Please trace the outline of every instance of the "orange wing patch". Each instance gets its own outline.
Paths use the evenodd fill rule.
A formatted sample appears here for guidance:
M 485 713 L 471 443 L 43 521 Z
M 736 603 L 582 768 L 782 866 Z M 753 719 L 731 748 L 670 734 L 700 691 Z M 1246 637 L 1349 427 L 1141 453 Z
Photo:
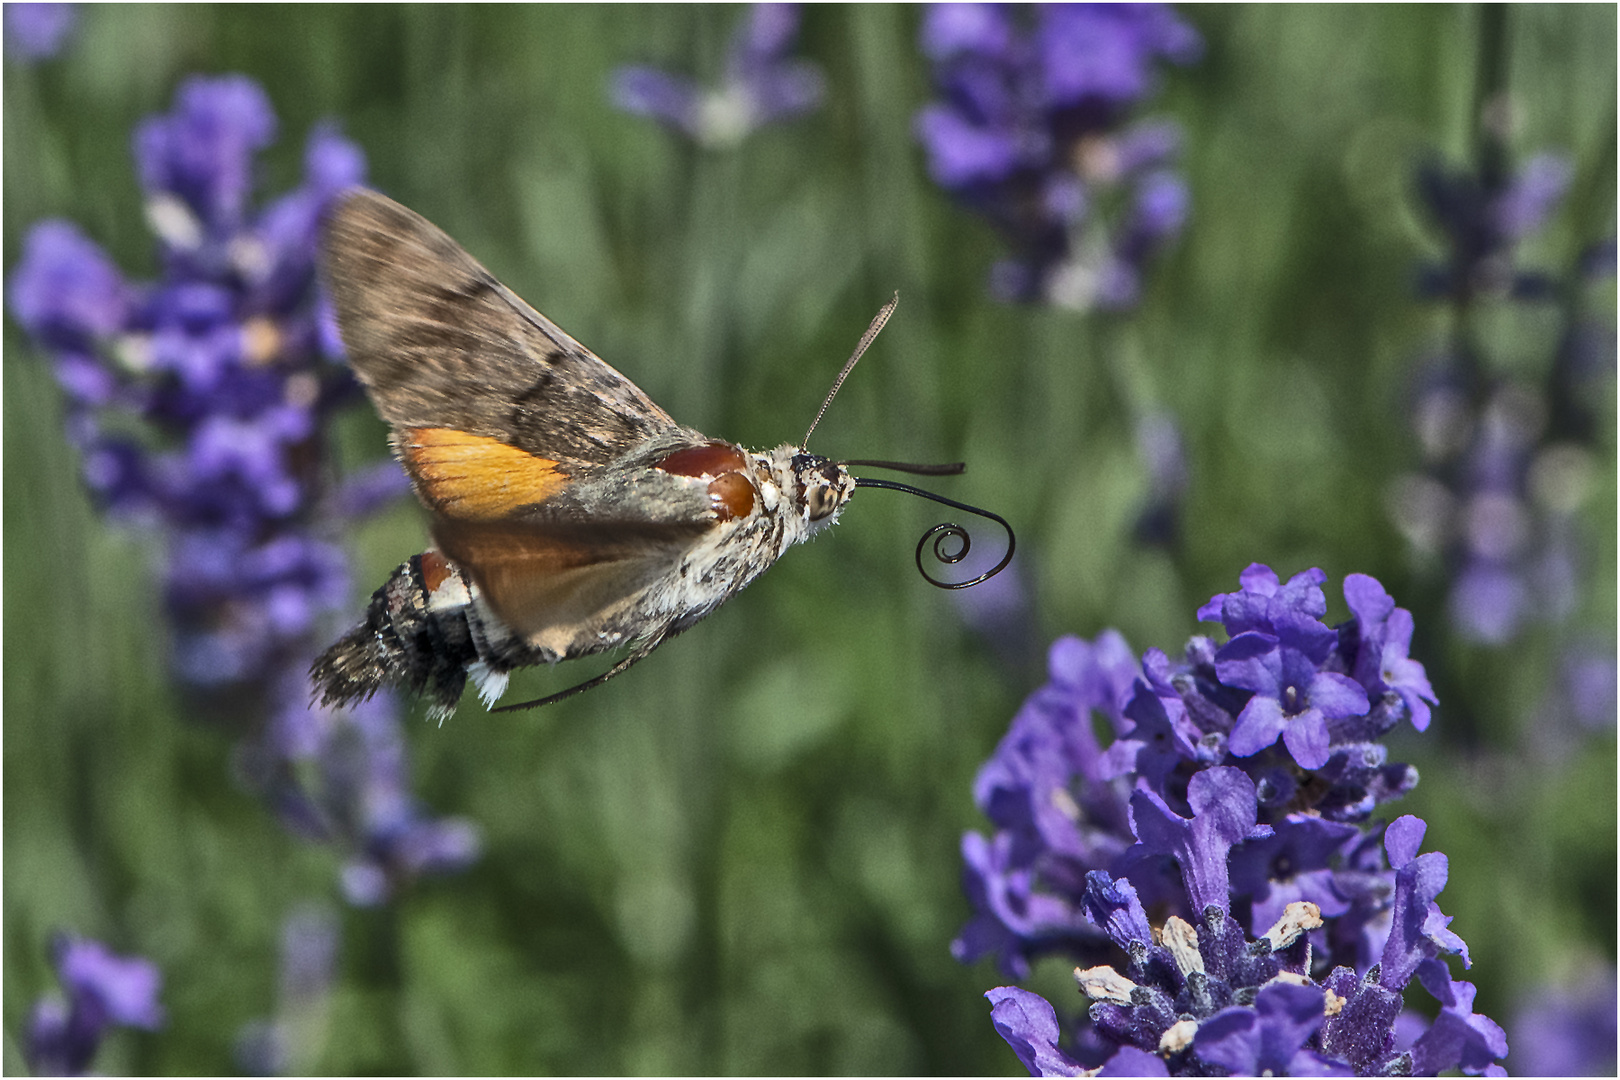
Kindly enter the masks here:
M 559 462 L 539 457 L 495 439 L 448 428 L 417 428 L 406 431 L 400 447 L 404 461 L 422 496 L 432 509 L 448 517 L 474 521 L 490 521 L 505 517 L 518 507 L 543 502 L 567 486 L 569 477 L 558 469 Z

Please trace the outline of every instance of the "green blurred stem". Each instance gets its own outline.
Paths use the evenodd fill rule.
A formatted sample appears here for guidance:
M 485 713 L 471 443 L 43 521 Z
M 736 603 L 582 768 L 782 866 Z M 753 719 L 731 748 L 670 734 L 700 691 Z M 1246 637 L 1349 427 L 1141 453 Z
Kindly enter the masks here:
M 1510 5 L 1486 3 L 1478 6 L 1478 46 L 1476 66 L 1476 81 L 1471 120 L 1477 140 L 1476 149 L 1481 176 L 1489 187 L 1502 180 L 1506 164 L 1506 94 L 1509 62 L 1508 25 Z
M 1469 118 L 1480 182 L 1487 191 L 1498 186 L 1505 174 L 1507 161 L 1509 37 L 1509 5 L 1486 3 L 1477 6 L 1477 40 L 1475 89 Z M 1488 391 L 1485 380 L 1480 377 L 1479 336 L 1474 314 L 1476 307 L 1473 282 L 1464 280 L 1459 283 L 1453 303 L 1455 338 L 1458 358 L 1468 375 L 1476 405 L 1482 404 Z
M 353 959 L 351 967 L 355 980 L 368 996 L 385 1005 L 375 1010 L 379 1025 L 389 1029 L 378 1033 L 382 1044 L 391 1048 L 390 1058 L 375 1062 L 372 1067 L 381 1072 L 410 1071 L 411 1062 L 407 1058 L 406 1008 L 400 946 L 401 928 L 398 906 L 402 901 L 397 898 L 372 908 L 352 910 L 350 921 L 353 933 L 345 931 L 344 940 L 353 940 Z
M 697 150 L 690 201 L 692 208 L 680 272 L 685 281 L 690 368 L 679 381 L 689 399 L 676 415 L 704 430 L 732 430 L 737 417 L 715 413 L 735 396 L 730 392 L 735 331 L 730 312 L 734 311 L 742 254 L 754 228 L 742 204 L 742 149 L 713 151 Z

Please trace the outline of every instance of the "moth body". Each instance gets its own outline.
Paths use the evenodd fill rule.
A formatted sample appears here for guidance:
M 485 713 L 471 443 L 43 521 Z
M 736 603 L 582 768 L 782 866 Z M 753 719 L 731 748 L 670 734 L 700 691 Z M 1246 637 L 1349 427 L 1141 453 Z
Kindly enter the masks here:
M 605 681 L 708 614 L 770 566 L 788 548 L 834 522 L 857 483 L 842 466 L 790 445 L 753 453 L 678 424 L 635 385 L 511 292 L 444 233 L 412 211 L 374 192 L 355 188 L 336 199 L 323 235 L 322 266 L 350 362 L 378 412 L 392 426 L 392 446 L 430 517 L 435 549 L 406 561 L 372 597 L 364 619 L 311 667 L 317 694 L 328 704 L 352 701 L 393 683 L 425 695 L 440 714 L 454 708 L 469 677 L 492 705 L 516 668 L 627 648 L 627 656 L 606 673 L 547 701 Z
M 577 618 L 564 603 L 512 617 L 530 624 L 528 632 L 513 627 L 480 586 L 476 575 L 439 551 L 429 551 L 404 562 L 370 600 L 365 621 L 332 647 L 315 666 L 314 678 L 328 704 L 370 696 L 388 682 L 428 697 L 432 715 L 453 713 L 469 677 L 488 706 L 503 695 L 512 669 L 603 653 L 626 645 L 646 651 L 696 623 L 762 573 L 788 548 L 834 523 L 855 486 L 844 468 L 789 444 L 768 452 L 749 453 L 727 443 L 707 442 L 664 457 L 652 469 L 687 493 L 702 492 L 714 521 L 667 565 L 638 586 L 617 583 L 618 599 Z

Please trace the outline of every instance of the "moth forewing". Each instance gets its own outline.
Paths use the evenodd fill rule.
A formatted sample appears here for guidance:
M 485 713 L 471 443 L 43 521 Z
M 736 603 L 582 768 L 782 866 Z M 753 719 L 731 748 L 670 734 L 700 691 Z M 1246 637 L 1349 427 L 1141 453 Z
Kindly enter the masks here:
M 671 435 L 679 426 L 639 388 L 513 294 L 453 240 L 424 218 L 374 191 L 354 188 L 338 197 L 324 227 L 321 266 L 349 359 L 381 416 L 397 429 L 449 428 L 502 441 L 547 459 L 606 464 L 653 437 Z

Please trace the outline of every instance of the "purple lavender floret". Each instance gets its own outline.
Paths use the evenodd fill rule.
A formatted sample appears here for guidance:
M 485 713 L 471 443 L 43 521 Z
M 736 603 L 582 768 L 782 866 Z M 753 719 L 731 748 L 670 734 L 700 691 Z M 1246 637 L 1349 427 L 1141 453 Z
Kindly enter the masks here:
M 52 58 L 61 51 L 78 20 L 78 5 L 73 3 L 9 2 L 4 4 L 3 14 L 5 49 L 9 56 L 25 61 L 38 61 Z
M 1258 563 L 1241 574 L 1239 591 L 1213 596 L 1198 616 L 1223 623 L 1230 640 L 1191 639 L 1180 662 L 1152 649 L 1135 665 L 1122 638 L 1110 631 L 1093 645 L 1068 637 L 1053 645 L 1050 683 L 1031 696 L 975 784 L 975 796 L 997 831 L 964 836 L 965 880 L 976 913 L 952 948 L 960 960 L 995 954 L 1003 970 L 1022 979 L 1032 959 L 1057 952 L 1076 960 L 1078 985 L 1093 1004 L 1079 1029 L 1065 1033 L 1049 1003 L 1015 986 L 992 990 L 993 1022 L 1033 1075 L 1072 1075 L 1083 1069 L 1134 1075 L 1276 1074 L 1365 1075 L 1448 1069 L 1498 1074 L 1507 1045 L 1499 1027 L 1472 1011 L 1473 986 L 1451 981 L 1444 957 L 1470 958 L 1436 901 L 1448 877 L 1443 853 L 1421 853 L 1423 822 L 1402 816 L 1386 829 L 1365 824 L 1376 808 L 1416 784 L 1415 770 L 1390 762 L 1379 738 L 1404 720 L 1426 729 L 1435 699 L 1421 664 L 1409 656 L 1412 620 L 1372 577 L 1350 574 L 1343 584 L 1351 619 L 1328 627 L 1322 571 L 1311 569 L 1285 581 Z M 1285 737 L 1244 741 L 1242 731 L 1258 700 L 1281 715 Z M 1402 1017 L 1403 996 L 1415 978 L 1441 1006 L 1431 1026 Z M 1286 729 L 1310 724 L 1311 736 L 1297 745 Z M 1094 732 L 1096 713 L 1113 733 L 1106 745 Z
M 1330 722 L 1365 715 L 1369 707 L 1365 690 L 1342 673 L 1318 670 L 1323 659 L 1290 644 L 1289 640 L 1261 633 L 1244 633 L 1232 639 L 1217 654 L 1217 673 L 1225 685 L 1255 692 L 1236 719 L 1228 744 L 1232 753 L 1248 758 L 1283 738 L 1292 757 L 1304 769 L 1320 769 L 1329 758 Z
M 1053 1007 L 1042 997 L 1016 987 L 999 987 L 985 993 L 992 1005 L 992 1023 L 1013 1049 L 1032 1076 L 1080 1076 L 1084 1067 L 1058 1048 L 1059 1024 Z
M 654 119 L 686 135 L 700 145 L 712 148 L 733 148 L 759 128 L 813 111 L 825 96 L 824 77 L 813 63 L 788 57 L 798 30 L 800 11 L 798 4 L 755 3 L 734 36 L 727 57 L 724 79 L 719 87 L 706 90 L 687 78 L 637 64 L 616 69 L 611 78 L 610 95 L 615 105 L 625 112 Z
M 1150 788 L 1138 788 L 1131 796 L 1131 828 L 1139 843 L 1123 857 L 1127 864 L 1153 856 L 1171 857 L 1179 865 L 1191 911 L 1204 911 L 1212 907 L 1226 913 L 1230 890 L 1227 865 L 1230 849 L 1246 840 L 1273 836 L 1271 826 L 1259 824 L 1254 782 L 1239 769 L 1224 766 L 1195 772 L 1188 783 L 1186 798 L 1192 814 L 1189 820 L 1176 813 Z
M 1279 981 L 1260 986 L 1253 1006 L 1230 1006 L 1199 1024 L 1193 1049 L 1199 1060 L 1228 1070 L 1233 1075 L 1285 1075 L 1346 1076 L 1354 1074 L 1346 1064 L 1335 1061 L 1306 1046 L 1324 1022 L 1325 994 L 1320 987 Z
M 1128 125 L 1130 113 L 1154 91 L 1158 63 L 1190 64 L 1202 51 L 1199 36 L 1165 5 L 1053 4 L 1032 9 L 983 4 L 938 4 L 930 7 L 921 26 L 920 47 L 932 64 L 938 97 L 916 115 L 915 131 L 927 154 L 930 176 L 964 205 L 985 216 L 1008 238 L 1014 253 L 991 269 L 990 290 L 1005 300 L 1039 300 L 1076 308 L 1124 309 L 1139 301 L 1146 262 L 1182 229 L 1188 214 L 1187 186 L 1168 166 L 1179 150 L 1179 130 L 1163 121 Z
M 1404 986 L 1420 964 L 1444 952 L 1460 954 L 1465 968 L 1472 965 L 1464 942 L 1447 928 L 1452 919 L 1442 914 L 1435 899 L 1446 884 L 1450 866 L 1443 852 L 1417 854 L 1427 825 L 1410 814 L 1397 819 L 1386 829 L 1384 841 L 1391 867 L 1395 870 L 1395 888 L 1391 919 L 1391 931 L 1382 956 L 1380 982 L 1390 990 Z
M 24 1056 L 33 1075 L 83 1075 L 87 1071 L 105 1033 L 115 1025 L 156 1031 L 164 1022 L 164 1011 L 158 1000 L 162 979 L 156 965 L 144 958 L 119 956 L 98 941 L 64 936 L 56 939 L 52 950 L 59 979 L 67 995 L 67 1002 L 48 998 L 36 1003 L 30 1014 L 24 1042 Z

